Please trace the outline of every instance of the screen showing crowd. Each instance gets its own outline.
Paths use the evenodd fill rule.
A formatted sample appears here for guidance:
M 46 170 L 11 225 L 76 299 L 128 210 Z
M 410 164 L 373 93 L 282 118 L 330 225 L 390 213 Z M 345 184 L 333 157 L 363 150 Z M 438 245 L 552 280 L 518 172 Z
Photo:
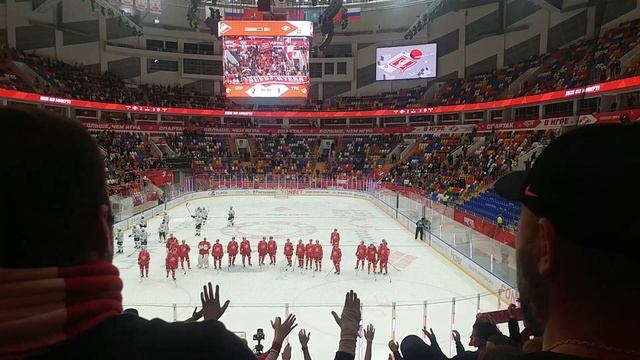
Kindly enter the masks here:
M 291 31 L 291 22 L 269 22 L 269 26 L 245 26 L 243 35 L 232 34 L 223 36 L 223 55 L 224 85 L 228 97 L 306 97 L 309 85 L 309 44 L 310 38 L 306 36 L 291 36 L 306 32 L 296 31 L 287 34 L 281 30 Z

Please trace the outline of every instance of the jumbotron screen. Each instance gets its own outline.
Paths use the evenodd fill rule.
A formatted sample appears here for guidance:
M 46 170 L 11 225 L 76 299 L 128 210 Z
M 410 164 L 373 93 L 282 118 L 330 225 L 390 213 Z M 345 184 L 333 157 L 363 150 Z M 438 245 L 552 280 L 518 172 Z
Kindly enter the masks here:
M 223 49 L 223 80 L 227 98 L 304 98 L 308 97 L 309 81 L 309 45 L 313 30 L 313 23 L 306 21 L 220 21 L 219 26 L 219 33 L 222 37 Z
M 408 46 L 386 47 L 376 49 L 376 80 L 400 80 L 426 78 L 431 78 L 436 76 L 437 55 L 437 44 L 424 44 Z

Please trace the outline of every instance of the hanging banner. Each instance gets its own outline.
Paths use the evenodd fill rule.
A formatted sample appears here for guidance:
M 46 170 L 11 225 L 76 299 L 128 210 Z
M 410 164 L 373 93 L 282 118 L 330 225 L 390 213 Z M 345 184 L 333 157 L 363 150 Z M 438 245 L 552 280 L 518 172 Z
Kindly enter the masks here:
M 162 11 L 161 0 L 149 0 L 149 9 L 151 13 L 156 14 L 162 14 Z
M 135 0 L 135 5 L 137 10 L 141 12 L 145 12 L 147 9 L 147 0 Z

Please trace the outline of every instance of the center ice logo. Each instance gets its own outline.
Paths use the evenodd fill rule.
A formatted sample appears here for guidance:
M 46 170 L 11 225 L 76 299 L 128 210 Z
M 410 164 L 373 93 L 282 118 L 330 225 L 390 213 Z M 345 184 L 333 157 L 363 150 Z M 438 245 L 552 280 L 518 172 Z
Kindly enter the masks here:
M 260 239 L 264 236 L 273 236 L 277 238 L 298 238 L 317 233 L 317 228 L 311 225 L 303 223 L 298 223 L 283 221 L 268 221 L 263 222 L 253 222 L 238 224 L 232 228 L 227 227 L 220 229 L 221 233 L 227 236 L 245 236 L 251 240 L 256 240 Z

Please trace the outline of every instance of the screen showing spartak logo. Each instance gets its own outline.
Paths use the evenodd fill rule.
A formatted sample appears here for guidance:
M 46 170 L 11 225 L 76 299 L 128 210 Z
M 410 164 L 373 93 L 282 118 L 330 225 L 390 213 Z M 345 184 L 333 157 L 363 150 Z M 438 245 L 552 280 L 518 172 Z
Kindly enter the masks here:
M 408 79 L 431 78 L 436 77 L 437 55 L 437 44 L 421 44 L 417 45 L 376 48 L 376 80 L 393 80 Z

